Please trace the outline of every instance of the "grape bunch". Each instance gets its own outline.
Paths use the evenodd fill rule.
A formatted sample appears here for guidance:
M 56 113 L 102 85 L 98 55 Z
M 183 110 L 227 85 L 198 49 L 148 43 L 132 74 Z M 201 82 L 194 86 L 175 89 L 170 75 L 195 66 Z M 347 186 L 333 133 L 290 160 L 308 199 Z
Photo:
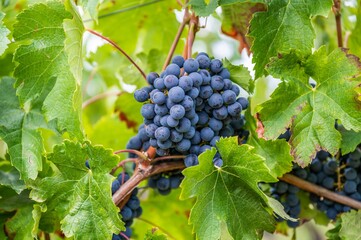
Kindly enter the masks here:
M 179 187 L 180 184 L 184 177 L 181 173 L 182 172 L 176 171 L 178 172 L 169 172 L 155 175 L 150 177 L 148 181 L 148 185 L 149 187 L 157 189 L 160 194 L 162 195 L 166 195 L 170 193 L 171 189 L 175 189 Z
M 240 93 L 240 87 L 231 82 L 229 72 L 218 59 L 210 59 L 206 53 L 200 53 L 196 58 L 184 60 L 182 56 L 176 56 L 161 74 L 151 73 L 147 76 L 147 81 L 151 85 L 135 91 L 134 96 L 137 101 L 145 103 L 141 109 L 141 113 L 144 118 L 144 126 L 128 147 L 145 149 L 150 146 L 156 149 L 157 156 L 179 154 L 186 155 L 184 162 L 186 167 L 198 165 L 198 155 L 215 145 L 218 140 L 222 137 L 235 136 L 243 133 L 242 127 L 245 121 L 240 111 L 248 107 L 248 99 L 241 97 L 237 98 Z M 214 158 L 215 165 L 222 166 L 222 160 L 219 155 Z
M 291 173 L 302 179 L 327 189 L 341 195 L 347 196 L 357 201 L 361 201 L 361 151 L 357 148 L 355 151 L 349 154 L 342 155 L 337 159 L 333 157 L 327 152 L 321 150 L 317 153 L 316 157 L 307 168 L 303 169 L 296 165 L 295 164 Z M 300 212 L 300 201 L 296 194 L 299 190 L 298 188 L 290 184 L 281 181 L 271 185 L 271 195 L 282 203 L 287 213 L 292 217 L 297 218 Z M 350 207 L 329 200 L 310 193 L 310 201 L 314 203 L 318 210 L 324 212 L 329 219 L 333 220 L 337 218 L 338 214 L 350 211 Z M 297 227 L 299 222 L 286 221 L 290 227 Z M 281 221 L 283 220 L 278 218 L 276 219 Z
M 113 234 L 112 240 L 126 240 L 125 236 L 128 238 L 130 238 L 132 234 L 132 231 L 130 227 L 133 223 L 133 219 L 139 217 L 142 213 L 142 209 L 140 206 L 140 201 L 138 197 L 137 198 L 138 188 L 135 188 L 130 195 L 130 197 L 127 202 L 121 210 L 119 214 L 121 215 L 122 220 L 125 224 L 126 230 L 118 234 Z M 111 189 L 113 194 L 120 188 L 122 184 L 129 180 L 130 176 L 126 173 L 122 171 L 112 183 Z

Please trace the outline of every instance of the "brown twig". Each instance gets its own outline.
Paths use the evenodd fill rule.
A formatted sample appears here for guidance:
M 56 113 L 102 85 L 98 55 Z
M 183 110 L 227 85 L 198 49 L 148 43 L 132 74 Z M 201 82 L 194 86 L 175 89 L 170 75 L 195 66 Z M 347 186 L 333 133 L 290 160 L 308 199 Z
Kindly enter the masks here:
M 136 162 L 138 158 L 128 158 L 120 162 L 112 169 L 110 173 L 113 174 L 115 173 L 118 168 L 119 170 L 119 168 L 124 166 L 125 163 L 132 162 Z
M 169 64 L 174 53 L 181 36 L 183 31 L 185 27 L 189 22 L 190 19 L 189 14 L 188 8 L 186 8 L 185 11 L 182 22 L 178 29 L 177 33 L 169 51 L 167 57 L 163 66 L 162 70 L 165 70 L 166 66 Z
M 190 22 L 189 31 L 187 39 L 187 58 L 190 58 L 192 55 L 192 49 L 196 33 L 198 30 L 198 20 L 199 20 L 197 16 L 193 13 L 190 18 Z
M 135 62 L 125 51 L 118 46 L 115 42 L 95 31 L 90 29 L 86 29 L 86 30 L 94 35 L 95 35 L 101 38 L 109 43 L 123 54 L 138 70 L 145 80 L 146 80 L 146 74 L 144 72 Z
M 163 160 L 174 159 L 183 159 L 187 156 L 181 155 L 173 155 L 169 156 L 165 156 L 156 158 L 152 160 L 152 163 Z
M 176 161 L 174 162 L 164 162 L 157 164 L 144 166 L 143 164 L 139 164 L 138 167 L 135 171 L 131 178 L 126 182 L 114 193 L 112 198 L 114 203 L 118 206 L 122 201 L 124 199 L 137 187 L 140 182 L 153 175 L 164 172 L 168 172 L 168 171 L 184 169 L 185 167 L 183 161 Z
M 323 197 L 333 201 L 336 202 L 349 206 L 356 209 L 361 209 L 361 202 L 355 200 L 346 196 L 341 195 L 324 188 L 316 185 L 290 174 L 285 174 L 279 179 L 281 180 L 288 183 L 293 185 L 301 189 L 315 194 L 321 197 Z
M 132 153 L 138 156 L 139 158 L 140 156 L 140 159 L 144 160 L 148 160 L 148 157 L 141 152 L 137 150 L 131 149 L 126 149 L 122 150 L 118 150 L 114 152 L 114 154 L 125 153 Z
M 338 47 L 343 47 L 342 31 L 341 20 L 341 0 L 334 0 L 333 11 L 335 15 L 336 25 L 337 35 L 338 43 Z
M 91 98 L 85 101 L 82 105 L 82 109 L 84 109 L 91 104 L 99 100 L 112 96 L 119 96 L 124 92 L 120 91 L 115 91 L 117 92 L 108 92 L 102 93 L 98 95 L 94 96 Z

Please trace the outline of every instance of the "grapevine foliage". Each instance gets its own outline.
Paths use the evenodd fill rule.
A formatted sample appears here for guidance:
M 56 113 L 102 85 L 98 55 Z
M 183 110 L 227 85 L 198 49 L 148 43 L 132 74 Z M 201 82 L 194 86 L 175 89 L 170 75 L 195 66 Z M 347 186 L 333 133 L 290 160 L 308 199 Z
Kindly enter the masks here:
M 360 95 L 361 51 L 361 3 L 347 4 L 343 1 L 285 0 L 201 0 L 179 1 L 143 0 L 117 1 L 84 0 L 16 1 L 0 1 L 0 239 L 111 239 L 116 240 L 141 239 L 261 239 L 265 233 L 286 233 L 289 228 L 297 228 L 312 219 L 318 224 L 335 224 L 326 234 L 329 239 L 360 239 L 361 197 L 361 99 Z M 301 183 L 311 186 L 308 190 Z

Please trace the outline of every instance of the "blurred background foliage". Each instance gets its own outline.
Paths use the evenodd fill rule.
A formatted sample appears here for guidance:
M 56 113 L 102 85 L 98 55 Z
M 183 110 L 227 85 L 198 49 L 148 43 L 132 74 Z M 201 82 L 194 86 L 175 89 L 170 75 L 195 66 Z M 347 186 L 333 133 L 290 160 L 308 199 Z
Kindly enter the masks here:
M 84 37 L 84 66 L 82 86 L 83 106 L 82 122 L 87 136 L 93 144 L 99 144 L 114 150 L 124 149 L 129 138 L 135 134 L 142 121 L 139 109 L 142 105 L 133 100 L 133 91 L 147 84 L 132 64 L 117 50 L 96 36 L 86 33 Z M 99 6 L 98 21 L 94 21 L 79 8 L 86 27 L 93 29 L 117 43 L 147 73 L 152 71 L 160 72 L 183 16 L 184 11 L 179 0 L 105 0 Z M 250 11 L 266 10 L 263 4 L 242 3 L 218 8 L 212 16 L 200 19 L 200 27 L 193 46 L 193 54 L 202 51 L 221 59 L 227 58 L 234 65 L 244 64 L 252 73 L 252 55 L 248 53 L 247 48 L 252 42 L 246 35 L 251 16 Z M 187 220 L 193 201 L 179 201 L 179 189 L 164 197 L 143 186 L 140 193 L 144 215 L 133 224 L 134 239 L 142 239 L 148 230 L 165 233 L 172 239 L 193 239 L 192 229 Z M 342 14 L 343 34 L 346 45 L 352 47 L 352 53 L 361 58 L 360 40 L 361 36 L 361 11 L 360 2 L 355 0 L 344 0 L 342 4 Z M 295 230 L 290 229 L 285 233 L 285 226 L 280 225 L 278 231 L 288 234 L 265 234 L 264 239 L 293 239 L 308 240 L 325 239 L 325 231 L 333 227 L 321 225 L 324 216 L 308 216 L 321 224 L 317 226 L 313 220 L 308 222 Z M 325 44 L 329 52 L 337 47 L 335 20 L 331 10 L 328 18 L 317 17 L 312 20 L 316 32 L 315 49 Z M 251 101 L 253 112 L 259 104 L 267 100 L 280 81 L 271 77 L 263 77 L 257 80 L 254 94 Z M 29 4 L 33 4 L 35 0 L 1 0 L 0 8 L 5 14 L 4 23 L 10 30 L 15 20 L 15 16 Z M 13 67 L 12 60 L 17 43 L 11 43 L 5 53 L 0 58 L 0 76 L 11 76 Z M 51 151 L 54 144 L 60 143 L 63 139 L 44 129 L 42 133 L 47 151 Z M 182 54 L 185 44 L 186 28 L 176 48 L 176 54 Z M 0 141 L 0 158 L 6 158 L 6 145 Z M 311 213 L 301 213 L 305 216 Z

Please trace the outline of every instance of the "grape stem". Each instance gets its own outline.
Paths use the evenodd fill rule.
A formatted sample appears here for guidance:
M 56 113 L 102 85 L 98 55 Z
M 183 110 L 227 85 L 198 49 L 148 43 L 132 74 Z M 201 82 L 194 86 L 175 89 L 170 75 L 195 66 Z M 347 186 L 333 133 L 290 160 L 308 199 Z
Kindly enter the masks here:
M 113 41 L 106 37 L 95 31 L 90 29 L 87 29 L 85 30 L 96 36 L 101 38 L 109 43 L 123 54 L 137 69 L 146 81 L 146 74 L 144 72 L 132 58 L 121 48 Z
M 159 173 L 171 171 L 176 170 L 180 170 L 185 168 L 184 164 L 182 159 L 182 161 L 165 162 L 158 163 L 153 165 L 148 162 L 139 163 L 131 178 L 127 181 L 114 193 L 112 198 L 114 203 L 118 205 L 138 186 L 140 182 L 153 175 L 159 174 Z
M 123 150 L 118 150 L 114 152 L 114 154 L 125 153 L 132 153 L 136 155 L 142 160 L 148 161 L 149 159 L 146 155 L 139 151 L 132 149 L 125 149 Z
M 355 200 L 349 197 L 338 194 L 320 186 L 313 184 L 295 176 L 290 174 L 286 174 L 279 178 L 279 179 L 283 181 L 293 185 L 301 189 L 315 194 L 321 197 L 323 197 L 338 203 L 346 205 L 351 207 L 355 209 L 361 209 L 361 202 Z
M 158 157 L 152 160 L 153 163 L 158 161 L 172 159 L 183 159 L 187 156 L 181 155 L 171 155 L 173 156 L 168 156 Z
M 116 170 L 120 168 L 120 167 L 124 167 L 124 164 L 130 162 L 136 162 L 138 158 L 128 158 L 120 162 L 114 167 L 110 173 L 113 174 L 117 171 Z
M 152 226 L 154 226 L 163 232 L 167 235 L 168 235 L 168 237 L 172 239 L 176 239 L 175 237 L 171 235 L 168 231 L 155 223 L 152 222 L 146 219 L 142 218 L 138 217 L 140 218 L 137 218 L 137 219 L 146 223 Z
M 189 12 L 188 8 L 185 8 L 185 10 L 182 22 L 178 29 L 177 33 L 171 47 L 164 64 L 162 70 L 166 70 L 165 69 L 169 64 L 174 53 L 181 36 L 186 25 L 189 23 L 190 19 Z
M 341 20 L 341 0 L 334 0 L 333 11 L 335 15 L 336 27 L 337 33 L 338 47 L 343 47 L 342 31 Z
M 187 39 L 187 59 L 192 57 L 192 49 L 196 33 L 198 29 L 197 30 L 198 24 L 198 20 L 199 20 L 197 16 L 193 13 L 190 18 L 190 22 L 189 31 Z

